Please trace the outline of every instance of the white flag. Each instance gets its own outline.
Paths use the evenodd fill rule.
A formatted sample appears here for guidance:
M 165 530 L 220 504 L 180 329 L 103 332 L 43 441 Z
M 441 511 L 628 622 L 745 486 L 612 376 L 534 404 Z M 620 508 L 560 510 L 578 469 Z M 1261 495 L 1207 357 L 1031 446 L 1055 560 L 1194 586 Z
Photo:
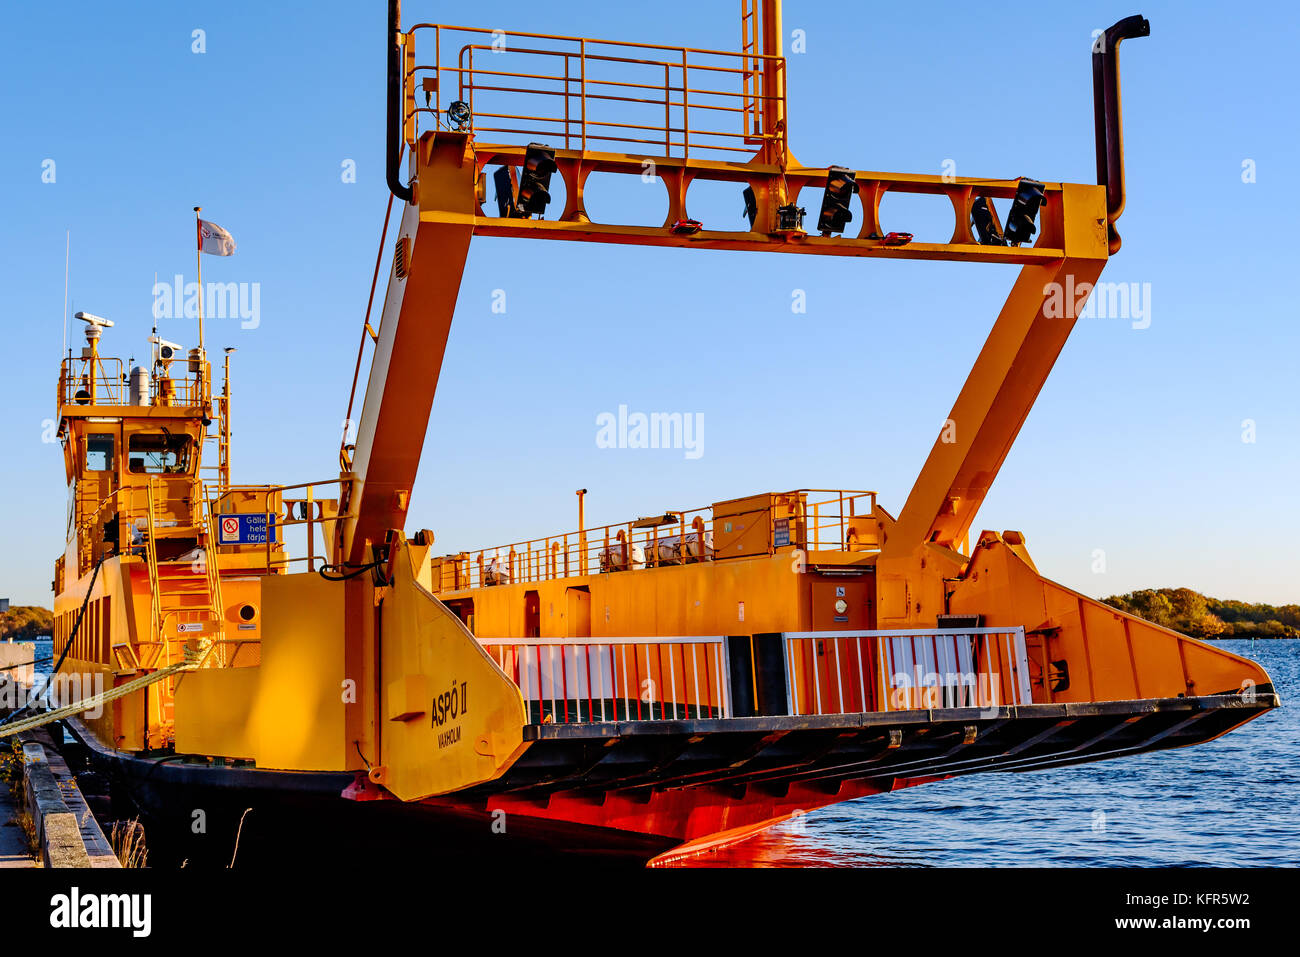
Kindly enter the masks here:
M 214 223 L 199 219 L 198 224 L 198 239 L 200 252 L 221 256 L 230 256 L 236 251 L 236 244 L 229 232 L 222 227 Z

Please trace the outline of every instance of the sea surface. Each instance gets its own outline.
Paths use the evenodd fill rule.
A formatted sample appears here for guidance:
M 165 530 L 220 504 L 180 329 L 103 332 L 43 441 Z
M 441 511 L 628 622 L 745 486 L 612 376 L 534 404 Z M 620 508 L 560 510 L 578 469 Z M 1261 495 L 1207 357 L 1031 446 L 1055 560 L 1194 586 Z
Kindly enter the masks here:
M 52 668 L 52 643 L 52 638 L 34 638 L 35 647 L 33 657 L 37 662 L 34 667 L 35 675 L 50 675 Z M 37 685 L 38 689 L 45 682 L 41 681 Z
M 1130 866 L 1143 867 L 1297 866 L 1300 856 L 1300 640 L 1226 640 L 1214 644 L 1259 662 L 1270 673 L 1283 705 L 1210 743 L 1067 768 L 1028 772 L 974 775 L 859 799 L 818 810 L 692 862 L 697 866 L 768 867 Z

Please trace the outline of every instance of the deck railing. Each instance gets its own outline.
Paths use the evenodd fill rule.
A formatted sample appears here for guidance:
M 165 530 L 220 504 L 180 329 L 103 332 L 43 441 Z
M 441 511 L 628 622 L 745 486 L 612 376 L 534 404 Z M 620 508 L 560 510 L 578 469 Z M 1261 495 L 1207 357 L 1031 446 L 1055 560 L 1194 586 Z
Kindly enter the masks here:
M 530 713 L 530 721 L 537 724 L 724 718 L 730 716 L 727 648 L 723 636 L 693 636 L 689 637 L 534 638 L 518 640 L 480 639 L 485 648 L 519 687 Z
M 333 478 L 290 485 L 243 485 L 222 487 L 210 482 L 205 493 L 212 513 L 218 520 L 217 545 L 247 552 L 262 550 L 267 570 L 312 572 L 329 562 L 331 539 L 338 522 L 349 516 L 338 514 L 337 504 L 347 478 Z M 227 539 L 220 527 L 220 520 L 235 518 L 237 523 L 239 516 L 258 516 L 265 521 L 265 536 L 259 542 L 237 542 Z M 320 494 L 323 489 L 334 491 L 333 498 Z
M 961 630 L 908 630 L 788 633 L 762 636 L 695 636 L 478 639 L 491 656 L 520 689 L 533 724 L 722 719 L 751 715 L 813 716 L 963 708 L 986 710 L 1033 703 L 1024 629 L 1002 627 Z M 779 641 L 780 654 L 776 659 L 752 653 L 757 641 Z M 785 700 L 762 699 L 773 677 L 784 687 Z M 730 644 L 740 641 L 750 653 L 729 654 Z
M 466 127 L 487 142 L 516 145 L 539 139 L 556 148 L 611 151 L 665 157 L 698 157 L 744 161 L 770 142 L 773 155 L 784 153 L 784 127 L 774 120 L 783 116 L 786 91 L 785 59 L 750 51 L 734 52 L 423 23 L 407 32 L 404 76 L 407 144 L 414 147 L 421 128 L 450 128 L 446 110 L 455 100 L 469 105 L 470 117 Z M 775 82 L 760 85 L 755 78 L 766 70 Z
M 579 577 L 717 560 L 716 546 L 723 532 L 715 528 L 715 506 L 688 510 L 668 510 L 660 516 L 595 527 L 437 558 L 433 584 L 436 592 L 451 592 L 469 588 Z M 766 553 L 789 547 L 818 551 L 871 551 L 879 548 L 870 519 L 875 505 L 875 492 L 807 489 L 781 494 L 799 499 L 789 519 L 768 518 Z
M 1033 703 L 1024 629 L 1003 627 L 960 630 L 915 630 L 785 633 L 784 639 L 790 714 L 812 715 L 942 708 L 992 708 Z
M 58 386 L 58 401 L 60 405 L 126 405 L 130 402 L 130 389 L 121 358 L 96 356 L 92 358 L 66 358 L 62 361 Z M 211 398 L 208 387 L 210 368 L 207 360 L 176 359 L 174 364 L 180 369 L 185 369 L 189 375 L 149 375 L 147 398 L 147 405 L 188 407 L 207 406 Z
M 97 356 L 93 358 L 65 358 L 61 364 L 58 391 L 58 405 L 85 404 L 101 405 L 125 404 L 127 397 L 127 386 L 124 378 L 122 361 L 117 358 Z

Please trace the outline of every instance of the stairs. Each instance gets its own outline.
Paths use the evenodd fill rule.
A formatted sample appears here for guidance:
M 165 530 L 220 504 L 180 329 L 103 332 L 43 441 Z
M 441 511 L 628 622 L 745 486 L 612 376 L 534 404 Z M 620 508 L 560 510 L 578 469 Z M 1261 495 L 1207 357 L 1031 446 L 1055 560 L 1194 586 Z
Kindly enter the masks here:
M 216 643 L 214 652 L 219 664 L 224 656 L 224 615 L 211 505 L 199 494 L 190 499 L 201 502 L 197 525 L 164 524 L 159 517 L 159 502 L 152 481 L 148 490 L 148 520 L 145 547 L 152 601 L 151 644 L 157 651 L 152 667 L 166 666 L 180 660 L 184 643 L 201 636 Z M 178 559 L 159 560 L 158 543 L 169 540 L 192 540 L 197 542 L 197 550 Z

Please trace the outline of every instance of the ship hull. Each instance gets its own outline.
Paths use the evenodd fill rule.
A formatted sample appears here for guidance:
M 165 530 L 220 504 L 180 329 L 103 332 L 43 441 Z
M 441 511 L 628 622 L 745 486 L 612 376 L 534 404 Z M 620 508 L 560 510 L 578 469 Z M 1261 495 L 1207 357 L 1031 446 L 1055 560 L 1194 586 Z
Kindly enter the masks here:
M 142 757 L 109 749 L 81 722 L 68 722 L 92 764 L 113 780 L 115 805 L 143 818 L 153 864 L 197 866 L 343 867 L 362 854 L 367 861 L 420 866 L 436 861 L 481 863 L 527 860 L 574 860 L 631 866 L 684 860 L 824 805 L 964 774 L 1051 768 L 1195 744 L 1218 737 L 1278 704 L 1267 687 L 1248 699 L 1235 695 L 987 709 L 939 709 L 891 713 L 642 723 L 529 726 L 529 750 L 499 780 L 450 796 L 412 802 L 397 801 L 352 772 L 281 771 Z

